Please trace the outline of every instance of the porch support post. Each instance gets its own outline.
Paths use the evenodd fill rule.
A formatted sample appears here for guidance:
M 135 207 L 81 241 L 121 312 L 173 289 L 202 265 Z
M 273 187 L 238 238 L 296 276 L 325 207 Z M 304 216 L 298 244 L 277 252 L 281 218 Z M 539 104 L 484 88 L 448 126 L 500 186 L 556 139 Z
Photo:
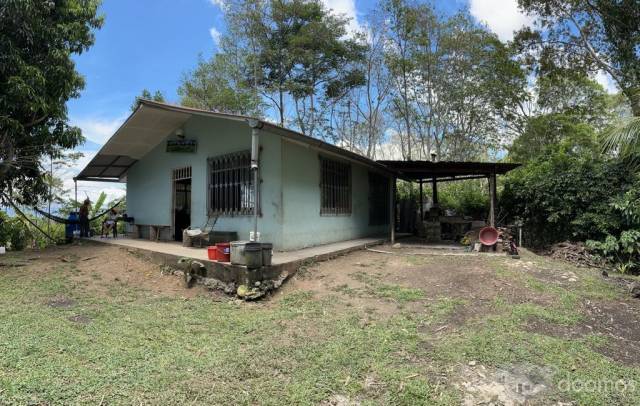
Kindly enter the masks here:
M 489 217 L 489 224 L 491 227 L 495 227 L 495 219 L 496 197 L 496 176 L 495 171 L 488 176 L 489 194 L 490 198 Z
M 433 176 L 432 179 L 432 194 L 433 206 L 436 207 L 438 206 L 438 197 L 437 184 L 437 180 L 436 176 Z
M 76 210 L 78 210 L 79 209 L 78 196 L 77 182 L 77 178 L 74 177 L 73 179 L 74 181 L 75 199 Z
M 393 176 L 389 178 L 389 224 L 390 240 L 391 244 L 395 244 L 395 200 L 396 178 Z
M 419 181 L 419 186 L 420 206 L 420 221 L 421 223 L 424 219 L 423 206 L 423 181 L 421 178 Z
M 259 130 L 263 127 L 263 123 L 261 121 L 249 118 L 248 123 L 252 129 L 251 148 L 251 169 L 253 173 L 254 214 L 253 235 L 254 241 L 258 241 L 259 196 Z

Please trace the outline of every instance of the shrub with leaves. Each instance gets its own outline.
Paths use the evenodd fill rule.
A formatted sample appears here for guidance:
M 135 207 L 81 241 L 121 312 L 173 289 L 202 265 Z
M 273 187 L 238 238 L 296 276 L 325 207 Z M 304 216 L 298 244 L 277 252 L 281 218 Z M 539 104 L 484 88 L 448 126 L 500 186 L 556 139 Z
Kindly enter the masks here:
M 522 220 L 527 245 L 534 247 L 542 247 L 566 240 L 572 241 L 603 240 L 608 235 L 619 235 L 621 231 L 628 229 L 614 204 L 618 191 L 625 192 L 635 187 L 633 181 L 634 175 L 618 162 L 605 160 L 591 154 L 577 154 L 561 151 L 548 156 L 542 156 L 533 160 L 507 176 L 499 205 L 506 213 L 507 221 Z
M 26 228 L 17 218 L 8 216 L 5 212 L 0 211 L 0 246 L 4 246 L 12 250 L 20 250 L 24 249 L 26 244 L 28 231 Z
M 587 241 L 587 246 L 598 253 L 604 258 L 613 264 L 617 270 L 623 273 L 630 272 L 637 273 L 640 269 L 640 186 L 637 182 L 631 189 L 627 191 L 620 197 L 614 199 L 610 204 L 614 211 L 622 220 L 622 230 L 618 233 L 613 233 L 606 236 L 603 240 L 597 241 L 591 240 Z

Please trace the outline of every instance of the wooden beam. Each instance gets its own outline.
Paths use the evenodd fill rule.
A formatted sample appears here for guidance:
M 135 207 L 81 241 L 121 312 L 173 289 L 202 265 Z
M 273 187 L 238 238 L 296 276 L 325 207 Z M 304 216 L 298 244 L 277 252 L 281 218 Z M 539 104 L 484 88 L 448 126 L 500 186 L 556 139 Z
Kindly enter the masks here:
M 421 223 L 424 219 L 423 206 L 423 181 L 421 178 L 419 181 L 419 188 L 420 208 L 420 219 Z
M 395 244 L 395 190 L 396 178 L 392 176 L 389 182 L 389 224 L 390 240 L 391 244 Z
M 437 182 L 437 178 L 438 177 L 434 176 L 432 178 L 432 194 L 433 206 L 437 207 L 438 205 L 438 199 Z
M 495 227 L 495 221 L 496 199 L 496 176 L 495 172 L 488 177 L 489 193 L 490 198 L 489 219 L 489 224 L 491 227 Z

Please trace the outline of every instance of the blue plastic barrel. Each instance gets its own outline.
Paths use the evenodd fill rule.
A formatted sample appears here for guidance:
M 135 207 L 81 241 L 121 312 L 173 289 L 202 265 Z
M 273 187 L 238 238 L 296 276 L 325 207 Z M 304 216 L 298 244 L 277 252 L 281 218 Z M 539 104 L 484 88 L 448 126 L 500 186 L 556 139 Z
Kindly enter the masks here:
M 65 225 L 65 236 L 67 241 L 69 242 L 73 240 L 75 230 L 79 230 L 79 216 L 78 212 L 70 212 L 68 218 L 69 223 Z

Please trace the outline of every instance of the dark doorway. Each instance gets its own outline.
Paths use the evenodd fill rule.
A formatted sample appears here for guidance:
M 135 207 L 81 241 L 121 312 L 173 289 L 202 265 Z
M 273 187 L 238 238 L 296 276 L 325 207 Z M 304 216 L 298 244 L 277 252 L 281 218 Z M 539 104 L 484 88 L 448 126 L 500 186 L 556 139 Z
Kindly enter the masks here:
M 182 241 L 183 231 L 190 226 L 191 220 L 190 212 L 191 210 L 191 178 L 174 180 L 174 239 L 177 241 Z

